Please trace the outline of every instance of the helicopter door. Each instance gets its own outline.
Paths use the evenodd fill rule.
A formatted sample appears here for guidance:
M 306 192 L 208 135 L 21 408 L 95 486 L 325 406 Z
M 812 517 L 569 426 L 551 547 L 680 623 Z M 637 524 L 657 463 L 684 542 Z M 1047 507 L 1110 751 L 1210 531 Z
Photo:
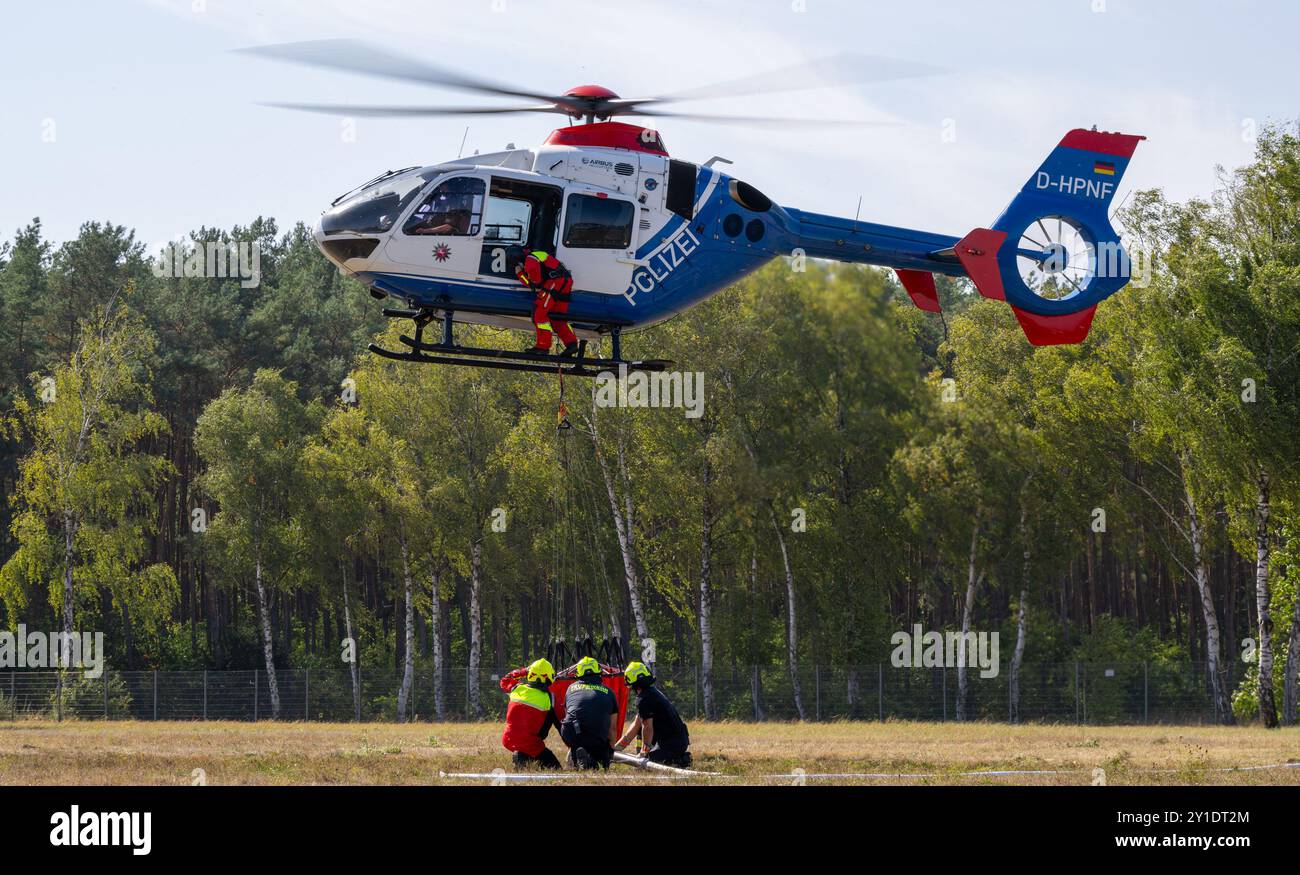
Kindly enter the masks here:
M 482 217 L 487 187 L 483 178 L 469 174 L 441 179 L 403 222 L 401 229 L 392 235 L 385 250 L 388 258 L 393 262 L 419 269 L 421 274 L 457 276 L 472 279 L 477 272 L 482 231 Z
M 493 176 L 483 219 L 484 232 L 478 267 L 479 275 L 504 279 L 513 284 L 518 281 L 506 269 L 506 250 L 513 245 L 522 246 L 526 251 L 543 250 L 554 253 L 563 192 L 559 187 L 506 177 Z
M 573 274 L 575 289 L 610 294 L 623 294 L 630 284 L 635 254 L 635 229 L 638 211 L 632 200 L 587 190 L 569 192 L 566 202 L 557 254 Z

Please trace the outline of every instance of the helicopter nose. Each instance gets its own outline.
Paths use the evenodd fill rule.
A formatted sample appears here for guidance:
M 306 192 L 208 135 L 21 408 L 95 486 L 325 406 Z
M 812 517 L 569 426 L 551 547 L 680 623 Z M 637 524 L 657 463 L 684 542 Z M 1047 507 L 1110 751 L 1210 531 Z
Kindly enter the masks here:
M 341 236 L 337 234 L 330 235 L 324 231 L 321 220 L 317 220 L 312 227 L 312 234 L 316 244 L 323 254 L 345 274 L 352 275 L 366 268 L 381 241 L 377 236 Z

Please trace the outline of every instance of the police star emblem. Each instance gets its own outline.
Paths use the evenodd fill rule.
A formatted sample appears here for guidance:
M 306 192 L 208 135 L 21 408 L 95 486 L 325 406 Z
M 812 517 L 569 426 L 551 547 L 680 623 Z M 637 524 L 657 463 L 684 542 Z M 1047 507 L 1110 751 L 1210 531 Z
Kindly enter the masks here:
M 445 262 L 451 256 L 451 250 L 448 244 L 439 244 L 433 249 L 432 253 L 433 257 L 439 262 Z

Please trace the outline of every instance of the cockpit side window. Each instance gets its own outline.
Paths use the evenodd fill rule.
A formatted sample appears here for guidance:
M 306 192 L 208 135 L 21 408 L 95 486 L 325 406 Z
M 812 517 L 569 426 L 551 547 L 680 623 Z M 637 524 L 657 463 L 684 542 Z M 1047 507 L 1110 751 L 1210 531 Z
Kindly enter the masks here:
M 403 231 L 409 235 L 446 236 L 476 236 L 480 231 L 486 186 L 484 180 L 476 177 L 454 177 L 443 182 L 434 189 L 406 222 Z

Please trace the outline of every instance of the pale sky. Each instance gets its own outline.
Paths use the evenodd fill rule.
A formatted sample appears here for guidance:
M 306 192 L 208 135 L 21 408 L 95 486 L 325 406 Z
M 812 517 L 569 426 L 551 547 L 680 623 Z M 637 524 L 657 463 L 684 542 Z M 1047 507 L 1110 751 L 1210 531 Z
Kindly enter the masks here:
M 358 119 L 351 143 L 339 118 L 265 108 L 258 101 L 456 104 L 484 102 L 472 95 L 270 62 L 228 51 L 262 43 L 352 37 L 484 77 L 556 93 L 593 81 L 626 96 L 659 95 L 849 51 L 933 63 L 945 72 L 920 79 L 702 102 L 681 107 L 719 113 L 898 120 L 898 127 L 853 129 L 757 128 L 665 120 L 656 125 L 672 155 L 701 163 L 716 154 L 735 162 L 728 170 L 784 205 L 852 217 L 862 197 L 861 219 L 955 234 L 990 223 L 1066 130 L 1078 126 L 1145 134 L 1115 202 L 1133 188 L 1161 187 L 1179 200 L 1213 191 L 1216 165 L 1236 166 L 1249 159 L 1251 123 L 1293 121 L 1300 113 L 1295 35 L 1300 27 L 1300 7 L 1290 2 L 1177 2 L 1173 0 L 891 0 L 887 2 L 816 0 L 711 0 L 631 3 L 624 0 L 459 0 L 453 3 L 382 0 L 46 0 L 7 7 L 0 60 L 5 106 L 0 119 L 0 240 L 37 215 L 50 238 L 63 242 L 90 218 L 128 225 L 151 248 L 201 225 L 224 227 L 269 215 L 285 226 L 314 219 L 333 197 L 386 169 L 453 159 L 469 124 L 465 153 L 538 144 L 563 118 L 545 115 L 419 120 Z

